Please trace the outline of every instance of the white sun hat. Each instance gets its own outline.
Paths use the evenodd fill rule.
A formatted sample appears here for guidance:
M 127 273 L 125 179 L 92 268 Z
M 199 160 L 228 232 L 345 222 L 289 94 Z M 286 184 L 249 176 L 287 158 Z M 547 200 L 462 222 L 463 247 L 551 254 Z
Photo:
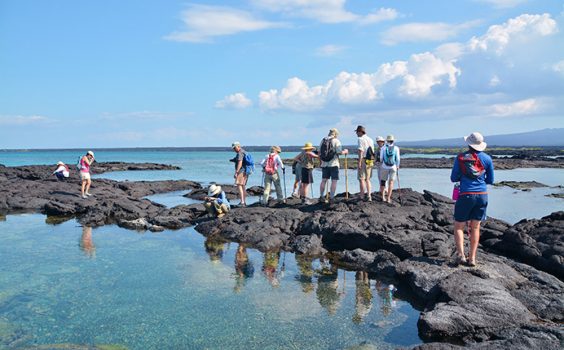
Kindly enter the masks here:
M 377 136 L 376 141 L 377 142 L 381 141 L 384 142 L 385 142 L 385 139 L 381 136 Z
M 221 192 L 221 186 L 213 184 L 209 186 L 208 192 L 208 196 L 212 196 L 216 195 Z
M 469 135 L 465 137 L 464 138 L 465 142 L 471 147 L 477 151 L 482 151 L 486 149 L 487 143 L 484 142 L 484 138 L 483 135 L 478 132 L 474 132 Z
M 65 164 L 61 161 L 59 161 L 58 160 L 57 165 L 63 165 Z

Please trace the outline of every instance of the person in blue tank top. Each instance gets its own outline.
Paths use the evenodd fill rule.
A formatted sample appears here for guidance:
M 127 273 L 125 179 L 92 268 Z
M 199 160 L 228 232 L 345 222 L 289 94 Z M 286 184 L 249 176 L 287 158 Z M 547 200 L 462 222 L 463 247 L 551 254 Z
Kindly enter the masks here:
M 481 221 L 485 220 L 488 201 L 487 184 L 492 185 L 494 182 L 494 170 L 492 158 L 483 152 L 487 145 L 484 141 L 484 137 L 479 132 L 475 132 L 464 138 L 469 147 L 467 151 L 458 155 L 455 160 L 451 173 L 451 182 L 460 182 L 460 193 L 455 205 L 454 218 L 454 232 L 457 255 L 455 265 L 466 264 L 472 267 L 476 266 L 476 254 L 479 242 Z M 467 259 L 464 253 L 464 230 L 468 221 L 470 225 L 470 251 Z

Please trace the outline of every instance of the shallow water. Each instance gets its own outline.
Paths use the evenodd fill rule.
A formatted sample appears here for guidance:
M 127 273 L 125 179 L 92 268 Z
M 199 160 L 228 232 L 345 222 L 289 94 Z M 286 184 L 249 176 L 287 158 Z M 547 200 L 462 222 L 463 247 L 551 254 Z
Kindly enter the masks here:
M 259 349 L 341 349 L 367 342 L 383 349 L 420 343 L 416 327 L 418 312 L 407 303 L 390 294 L 386 284 L 374 280 L 356 281 L 354 272 L 345 272 L 318 260 L 310 261 L 289 253 L 264 254 L 252 249 L 206 239 L 191 229 L 142 234 L 112 226 L 91 229 L 81 227 L 73 220 L 55 226 L 45 224 L 45 217 L 37 214 L 7 216 L 7 221 L 0 221 L 0 255 L 2 259 L 0 270 L 0 348 L 12 349 L 39 344 L 71 343 L 78 344 L 119 344 L 131 349 L 164 348 Z

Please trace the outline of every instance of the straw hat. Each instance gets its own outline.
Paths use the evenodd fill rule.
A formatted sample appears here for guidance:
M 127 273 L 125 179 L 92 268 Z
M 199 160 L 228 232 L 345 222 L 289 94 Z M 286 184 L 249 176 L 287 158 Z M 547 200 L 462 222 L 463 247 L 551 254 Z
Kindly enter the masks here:
M 281 153 L 282 151 L 280 147 L 278 146 L 272 146 L 271 149 L 272 152 Z
M 304 150 L 310 150 L 315 148 L 311 142 L 306 142 L 304 146 L 304 147 L 301 148 Z
M 208 196 L 212 196 L 216 195 L 221 192 L 221 186 L 213 184 L 209 186 L 208 192 Z
M 61 161 L 59 161 L 58 160 L 57 165 L 63 165 L 65 164 Z
M 487 143 L 484 142 L 484 138 L 483 135 L 478 132 L 473 132 L 468 136 L 464 137 L 465 142 L 471 147 L 477 151 L 482 151 L 486 149 Z
M 387 136 L 386 140 L 387 142 L 391 142 L 395 141 L 394 135 L 391 134 Z
M 233 142 L 231 146 L 233 149 L 237 147 L 240 147 L 241 146 L 240 142 L 236 141 L 234 142 Z
M 90 156 L 94 157 L 94 153 L 92 151 L 88 151 L 87 154 L 88 155 L 92 155 Z
M 385 142 L 385 140 L 382 136 L 377 136 L 376 141 L 377 142 L 381 142 L 379 141 L 384 142 Z

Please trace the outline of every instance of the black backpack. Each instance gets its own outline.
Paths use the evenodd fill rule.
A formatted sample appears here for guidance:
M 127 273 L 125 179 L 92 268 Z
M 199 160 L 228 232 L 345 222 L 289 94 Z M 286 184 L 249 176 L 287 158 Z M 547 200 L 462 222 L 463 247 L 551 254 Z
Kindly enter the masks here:
M 333 138 L 331 137 L 325 137 L 322 141 L 320 149 L 319 156 L 322 161 L 327 162 L 332 161 L 336 154 L 336 151 L 334 147 L 332 142 Z
M 366 153 L 365 160 L 374 160 L 375 153 L 374 152 L 373 148 L 371 147 L 369 147 Z

